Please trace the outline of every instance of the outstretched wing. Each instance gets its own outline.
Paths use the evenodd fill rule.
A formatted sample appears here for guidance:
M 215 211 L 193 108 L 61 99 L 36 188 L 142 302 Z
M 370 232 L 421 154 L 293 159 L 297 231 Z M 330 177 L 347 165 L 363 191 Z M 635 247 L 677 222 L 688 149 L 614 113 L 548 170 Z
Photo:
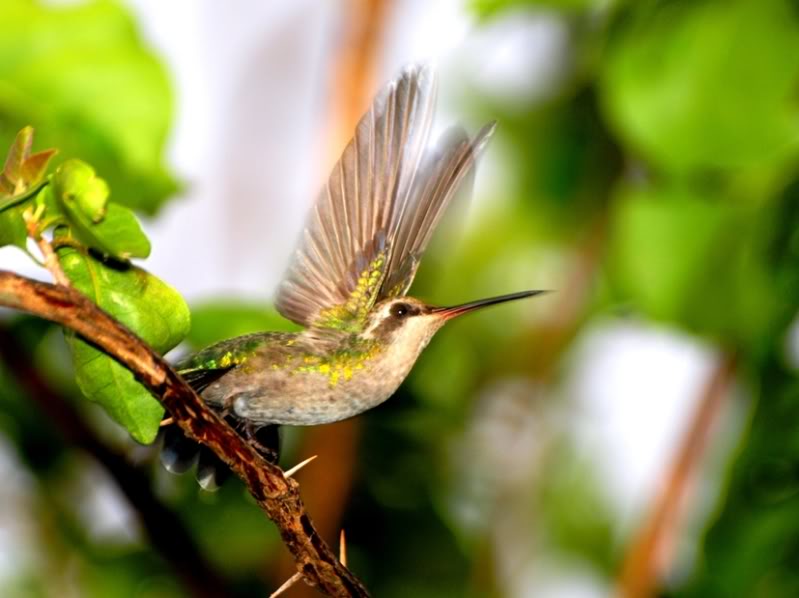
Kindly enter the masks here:
M 391 245 L 389 265 L 377 299 L 405 295 L 411 286 L 421 258 L 442 216 L 453 197 L 458 193 L 470 193 L 473 182 L 473 165 L 493 133 L 495 126 L 493 122 L 484 126 L 472 140 L 461 127 L 453 127 L 444 133 L 435 150 L 428 153 L 415 180 L 404 213 L 397 215 L 398 226 Z
M 421 160 L 431 126 L 435 95 L 435 79 L 428 67 L 410 67 L 396 80 L 387 85 L 358 124 L 355 134 L 335 166 L 307 221 L 299 247 L 278 290 L 276 305 L 279 312 L 292 321 L 315 328 L 354 331 L 360 330 L 372 306 L 382 298 L 405 293 L 413 278 L 419 258 L 433 229 L 491 130 L 484 129 L 472 143 L 461 133 L 451 137 L 441 150 Z
M 353 327 L 364 317 L 373 304 L 385 271 L 388 256 L 387 245 L 397 204 L 405 202 L 429 134 L 435 96 L 435 80 L 430 68 L 410 67 L 383 89 L 358 124 L 354 136 L 345 149 L 311 211 L 298 248 L 278 292 L 275 306 L 282 315 L 302 325 L 336 328 Z

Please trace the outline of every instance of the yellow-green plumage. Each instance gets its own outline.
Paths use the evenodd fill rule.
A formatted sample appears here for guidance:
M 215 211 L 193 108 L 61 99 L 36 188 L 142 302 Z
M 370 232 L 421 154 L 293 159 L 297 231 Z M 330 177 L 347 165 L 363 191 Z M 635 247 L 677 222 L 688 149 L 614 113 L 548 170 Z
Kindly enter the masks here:
M 194 355 L 178 366 L 181 373 L 191 379 L 200 380 L 207 376 L 216 378 L 202 387 L 201 394 L 208 403 L 224 412 L 250 422 L 298 425 L 326 423 L 352 416 L 377 404 L 390 396 L 405 377 L 427 339 L 420 343 L 417 336 L 429 337 L 426 329 L 379 326 L 379 320 L 367 317 L 367 329 L 359 333 L 311 330 L 297 333 L 258 333 L 221 342 Z

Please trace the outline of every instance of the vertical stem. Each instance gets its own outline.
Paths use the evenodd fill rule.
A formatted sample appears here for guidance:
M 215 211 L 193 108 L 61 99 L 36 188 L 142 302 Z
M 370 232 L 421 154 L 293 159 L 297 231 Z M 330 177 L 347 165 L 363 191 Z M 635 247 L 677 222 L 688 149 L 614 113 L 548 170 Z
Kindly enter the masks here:
M 717 420 L 729 391 L 736 369 L 736 357 L 730 354 L 722 357 L 709 379 L 702 393 L 696 411 L 670 466 L 661 492 L 655 501 L 650 515 L 630 544 L 618 583 L 619 594 L 626 598 L 646 598 L 654 595 L 661 577 L 671 562 L 671 548 L 680 523 L 681 508 L 687 497 L 687 487 L 696 470 L 710 436 L 712 426 Z

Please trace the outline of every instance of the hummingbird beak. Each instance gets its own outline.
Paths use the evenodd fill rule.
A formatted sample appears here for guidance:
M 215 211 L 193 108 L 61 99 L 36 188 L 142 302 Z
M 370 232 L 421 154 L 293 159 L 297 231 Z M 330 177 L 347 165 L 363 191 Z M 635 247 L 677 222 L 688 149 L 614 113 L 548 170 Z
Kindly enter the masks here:
M 433 308 L 430 313 L 437 315 L 447 320 L 493 305 L 548 293 L 550 291 L 544 290 L 530 290 L 489 298 L 474 301 L 451 307 L 443 307 Z

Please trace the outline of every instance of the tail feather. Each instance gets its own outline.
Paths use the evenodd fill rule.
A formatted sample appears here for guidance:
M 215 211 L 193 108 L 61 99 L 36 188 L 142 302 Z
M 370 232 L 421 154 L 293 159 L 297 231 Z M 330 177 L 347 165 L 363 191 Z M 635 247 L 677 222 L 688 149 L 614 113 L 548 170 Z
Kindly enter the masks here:
M 196 474 L 196 479 L 199 485 L 206 491 L 215 491 L 231 476 L 232 472 L 228 466 L 214 453 L 206 447 L 200 447 L 199 452 Z
M 200 445 L 186 437 L 177 425 L 172 424 L 166 427 L 162 430 L 163 443 L 160 455 L 160 460 L 165 469 L 174 474 L 182 474 L 188 471 L 194 464 L 198 457 Z
M 233 474 L 228 466 L 222 461 L 208 448 L 186 437 L 177 425 L 172 424 L 162 429 L 163 442 L 160 455 L 160 460 L 165 469 L 174 474 L 185 474 L 196 462 L 197 466 L 195 477 L 200 486 L 207 491 L 215 491 Z M 266 460 L 272 463 L 277 463 L 279 459 L 280 447 L 279 426 L 270 424 L 256 428 L 251 427 L 228 415 L 226 421 L 239 431 Z

